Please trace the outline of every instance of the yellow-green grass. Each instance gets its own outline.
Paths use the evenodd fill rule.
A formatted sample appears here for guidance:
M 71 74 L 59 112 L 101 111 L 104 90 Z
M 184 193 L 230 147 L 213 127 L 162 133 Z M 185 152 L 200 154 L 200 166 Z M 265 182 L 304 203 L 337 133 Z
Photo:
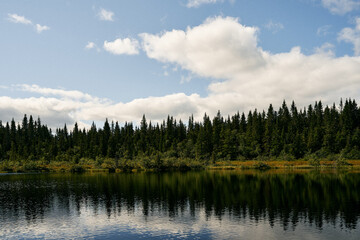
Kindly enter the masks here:
M 258 160 L 224 161 L 218 161 L 214 164 L 206 165 L 206 160 L 203 164 L 203 168 L 210 170 L 229 170 L 264 169 L 312 169 L 316 168 L 322 170 L 326 169 L 339 168 L 356 170 L 360 170 L 360 160 L 349 160 L 335 161 L 327 160 L 309 161 L 301 159 L 299 160 L 288 161 L 282 160 L 268 160 L 264 161 Z M 120 172 L 125 171 L 105 164 L 97 164 L 95 162 L 85 162 L 77 164 L 66 162 L 55 162 L 45 163 L 40 161 L 28 162 L 25 161 L 21 162 L 0 162 L 0 172 L 80 172 L 84 171 L 91 172 Z M 133 168 L 127 170 L 130 171 L 153 171 L 157 169 L 145 169 L 144 166 L 139 166 L 135 164 Z M 191 166 L 187 169 L 193 169 Z
M 258 167 L 260 163 L 269 166 L 267 167 L 273 169 L 294 168 L 298 169 L 317 168 L 331 168 L 340 167 L 336 161 L 324 160 L 320 160 L 318 166 L 312 165 L 309 161 L 303 160 L 295 160 L 291 161 L 275 160 L 262 161 L 256 160 L 243 160 L 241 161 L 219 161 L 212 165 L 207 168 L 212 169 L 222 169 L 226 170 L 237 169 L 253 169 Z M 344 168 L 351 168 L 356 169 L 356 168 L 360 169 L 360 160 L 345 160 L 349 165 L 341 165 Z

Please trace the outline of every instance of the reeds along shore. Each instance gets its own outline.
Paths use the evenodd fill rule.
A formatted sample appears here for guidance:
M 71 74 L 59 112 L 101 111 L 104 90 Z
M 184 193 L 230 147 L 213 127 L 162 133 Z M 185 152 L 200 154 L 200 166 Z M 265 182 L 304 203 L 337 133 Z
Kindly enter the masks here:
M 198 170 L 238 170 L 257 169 L 261 170 L 278 169 L 288 170 L 303 169 L 333 169 L 360 170 L 360 160 L 318 160 L 320 161 L 298 160 L 289 161 L 283 160 L 254 160 L 232 161 L 220 161 L 213 163 L 207 162 L 201 162 L 194 160 L 189 160 L 170 159 L 164 160 L 160 163 L 153 160 L 141 160 L 129 161 L 110 159 L 105 159 L 96 161 L 88 159 L 84 159 L 77 164 L 68 162 L 55 162 L 47 163 L 40 161 L 22 161 L 12 162 L 8 161 L 0 163 L 0 172 L 87 172 L 126 172 L 147 171 Z

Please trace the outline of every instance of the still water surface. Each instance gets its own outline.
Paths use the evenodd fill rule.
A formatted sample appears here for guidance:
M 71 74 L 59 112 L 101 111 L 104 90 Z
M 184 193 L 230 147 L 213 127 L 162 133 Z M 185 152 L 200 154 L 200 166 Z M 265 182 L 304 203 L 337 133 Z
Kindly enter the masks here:
M 324 173 L 313 171 L 300 172 L 210 171 L 196 172 L 95 174 L 38 174 L 0 175 L 0 239 L 75 239 L 238 239 L 360 239 L 360 174 L 348 172 L 330 172 Z

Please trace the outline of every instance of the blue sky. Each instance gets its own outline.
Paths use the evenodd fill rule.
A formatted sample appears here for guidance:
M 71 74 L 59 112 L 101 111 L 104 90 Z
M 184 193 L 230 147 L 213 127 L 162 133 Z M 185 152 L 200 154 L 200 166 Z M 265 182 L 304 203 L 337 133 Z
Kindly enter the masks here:
M 191 113 L 200 120 L 205 112 L 213 116 L 219 109 L 224 115 L 256 108 L 265 110 L 271 102 L 277 107 L 284 99 L 288 101 L 295 100 L 300 108 L 320 99 L 330 104 L 346 97 L 358 98 L 360 87 L 360 1 L 354 0 L 188 0 L 76 1 L 18 1 L 2 0 L 0 4 L 0 119 L 7 122 L 13 117 L 19 121 L 25 113 L 39 116 L 51 126 L 61 126 L 65 123 L 72 124 L 76 121 L 86 127 L 91 121 L 102 121 L 106 118 L 117 121 L 138 121 L 144 113 L 154 121 L 163 119 L 169 114 L 186 121 Z

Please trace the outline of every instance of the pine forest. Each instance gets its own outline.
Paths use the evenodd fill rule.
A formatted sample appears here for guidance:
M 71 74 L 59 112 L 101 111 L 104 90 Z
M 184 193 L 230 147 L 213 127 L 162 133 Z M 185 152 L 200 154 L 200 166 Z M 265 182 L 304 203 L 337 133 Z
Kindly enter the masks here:
M 104 126 L 100 129 L 93 123 L 90 129 L 80 129 L 76 123 L 72 130 L 65 126 L 54 131 L 43 124 L 39 118 L 35 120 L 32 116 L 25 115 L 21 123 L 13 121 L 0 124 L 0 156 L 1 162 L 27 162 L 42 161 L 43 163 L 60 162 L 68 162 L 74 164 L 85 164 L 89 162 L 112 168 L 123 167 L 133 168 L 137 166 L 144 168 L 160 168 L 185 166 L 189 162 L 203 166 L 217 161 L 282 159 L 287 160 L 306 159 L 310 161 L 317 159 L 360 159 L 360 109 L 355 101 L 347 98 L 344 103 L 341 99 L 340 105 L 324 106 L 321 101 L 302 109 L 298 109 L 293 101 L 289 107 L 284 100 L 281 107 L 276 111 L 271 104 L 267 111 L 259 112 L 256 109 L 247 113 L 237 113 L 231 116 L 222 116 L 220 112 L 212 119 L 205 114 L 202 121 L 198 122 L 191 116 L 186 123 L 169 116 L 162 123 L 153 123 L 147 120 L 145 114 L 138 127 L 129 122 L 122 123 L 105 121 Z

